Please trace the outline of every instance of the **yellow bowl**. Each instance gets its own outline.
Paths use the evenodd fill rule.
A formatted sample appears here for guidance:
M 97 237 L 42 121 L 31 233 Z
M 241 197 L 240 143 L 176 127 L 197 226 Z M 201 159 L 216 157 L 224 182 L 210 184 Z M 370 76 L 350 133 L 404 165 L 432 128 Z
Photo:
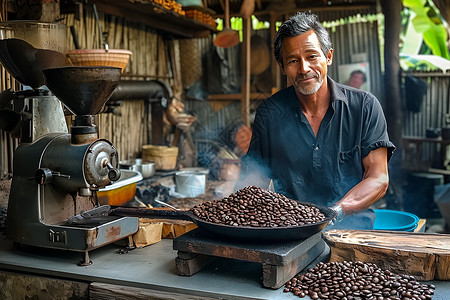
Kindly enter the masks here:
M 99 204 L 104 205 L 121 205 L 134 199 L 136 188 L 136 183 L 144 178 L 142 176 L 140 172 L 129 170 L 121 170 L 121 178 L 117 181 L 111 184 L 106 185 L 104 188 L 100 189 L 97 193 Z

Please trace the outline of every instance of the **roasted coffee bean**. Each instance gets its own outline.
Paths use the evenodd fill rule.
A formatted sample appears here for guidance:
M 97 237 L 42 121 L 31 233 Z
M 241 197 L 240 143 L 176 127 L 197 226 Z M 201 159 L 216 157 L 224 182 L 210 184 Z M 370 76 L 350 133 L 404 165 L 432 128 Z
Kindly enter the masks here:
M 308 295 L 313 299 L 347 299 L 352 300 L 361 299 L 372 299 L 376 300 L 389 299 L 403 300 L 414 299 L 421 300 L 430 299 L 434 292 L 435 286 L 418 283 L 413 276 L 396 274 L 388 270 L 383 270 L 374 264 L 370 263 L 344 261 L 340 262 L 319 263 L 313 268 L 308 269 L 305 273 L 296 276 L 286 283 L 285 288 L 295 285 L 301 287 L 301 292 Z
M 262 189 L 254 186 L 248 186 L 219 200 L 203 202 L 193 207 L 192 212 L 198 217 L 210 222 L 234 226 L 253 227 L 282 227 L 301 226 L 320 222 L 325 219 L 325 215 L 317 208 L 312 206 L 304 205 L 281 194 Z

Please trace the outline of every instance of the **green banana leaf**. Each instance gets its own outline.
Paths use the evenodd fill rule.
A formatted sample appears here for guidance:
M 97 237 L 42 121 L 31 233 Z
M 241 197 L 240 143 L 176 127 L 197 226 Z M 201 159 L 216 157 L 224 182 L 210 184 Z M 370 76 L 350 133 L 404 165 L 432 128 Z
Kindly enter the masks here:
M 402 0 L 403 6 L 412 10 L 416 16 L 411 20 L 416 31 L 422 33 L 424 41 L 431 50 L 433 54 L 450 60 L 449 52 L 446 44 L 447 38 L 447 32 L 442 22 L 436 17 L 436 13 L 432 7 L 428 6 L 428 0 Z

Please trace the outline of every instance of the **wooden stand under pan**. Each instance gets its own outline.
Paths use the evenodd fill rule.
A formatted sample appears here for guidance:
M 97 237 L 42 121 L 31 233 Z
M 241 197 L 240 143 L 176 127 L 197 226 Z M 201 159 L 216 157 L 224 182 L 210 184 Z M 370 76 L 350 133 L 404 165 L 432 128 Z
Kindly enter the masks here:
M 176 262 L 176 267 L 178 275 L 187 276 L 191 276 L 200 271 L 216 257 L 241 260 L 251 262 L 261 263 L 263 271 L 263 286 L 268 288 L 277 289 L 285 284 L 289 280 L 306 267 L 325 251 L 326 245 L 322 238 L 322 234 L 319 232 L 305 239 L 293 241 L 283 242 L 278 241 L 267 243 L 233 240 L 211 235 L 198 229 L 195 229 L 173 240 L 173 248 L 178 251 Z

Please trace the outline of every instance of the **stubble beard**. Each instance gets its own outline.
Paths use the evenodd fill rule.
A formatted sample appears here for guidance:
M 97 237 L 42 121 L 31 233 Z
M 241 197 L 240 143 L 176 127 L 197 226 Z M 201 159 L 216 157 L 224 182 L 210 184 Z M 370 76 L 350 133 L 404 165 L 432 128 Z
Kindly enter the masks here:
M 304 95 L 311 95 L 315 93 L 319 90 L 323 83 L 323 78 L 320 76 L 315 76 L 315 77 L 317 80 L 315 85 L 311 88 L 305 88 L 301 86 L 297 80 L 297 82 L 296 86 L 298 91 L 299 92 Z

